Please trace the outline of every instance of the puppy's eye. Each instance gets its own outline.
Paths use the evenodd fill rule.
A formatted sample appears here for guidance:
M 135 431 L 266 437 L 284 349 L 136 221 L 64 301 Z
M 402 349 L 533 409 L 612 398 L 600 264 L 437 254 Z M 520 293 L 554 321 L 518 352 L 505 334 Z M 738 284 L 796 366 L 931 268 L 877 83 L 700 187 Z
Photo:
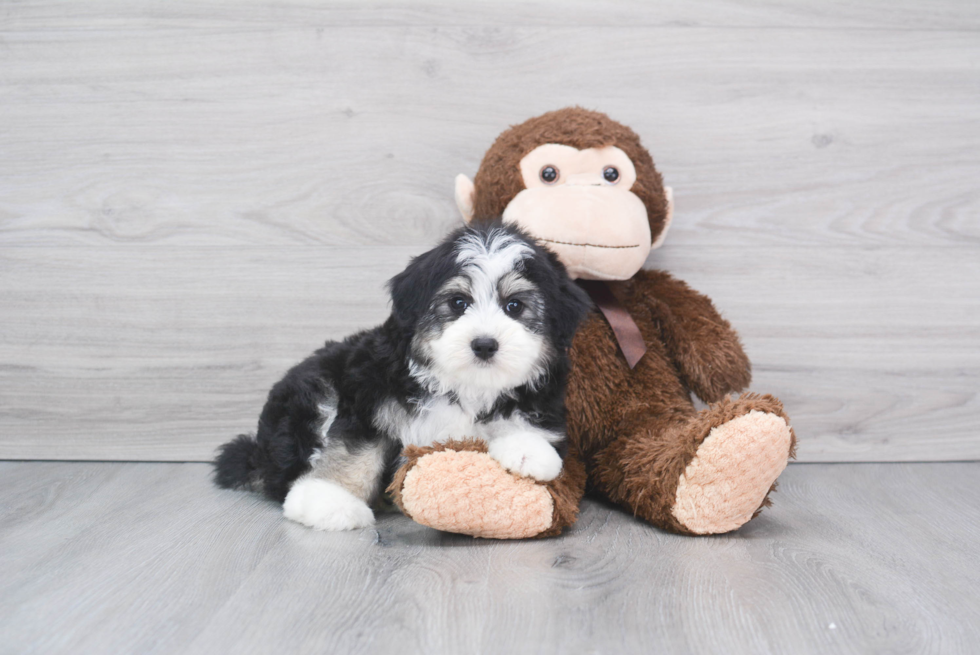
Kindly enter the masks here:
M 456 296 L 450 299 L 448 303 L 449 307 L 453 312 L 457 314 L 463 314 L 470 304 L 465 298 Z
M 524 308 L 524 304 L 518 300 L 509 300 L 504 307 L 504 310 L 507 315 L 515 318 L 521 314 Z
M 618 169 L 612 166 L 606 166 L 603 171 L 603 177 L 606 182 L 610 184 L 615 184 L 618 180 L 620 176 Z
M 540 179 L 546 184 L 552 184 L 559 178 L 559 172 L 557 168 L 551 165 L 545 165 L 540 172 Z

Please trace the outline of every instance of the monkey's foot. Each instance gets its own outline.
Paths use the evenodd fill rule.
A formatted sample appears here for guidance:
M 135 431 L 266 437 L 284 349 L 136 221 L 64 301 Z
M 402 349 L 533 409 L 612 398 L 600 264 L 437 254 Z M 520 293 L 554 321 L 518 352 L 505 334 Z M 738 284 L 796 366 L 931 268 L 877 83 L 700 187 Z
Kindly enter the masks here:
M 404 453 L 408 461 L 396 474 L 389 488 L 395 502 L 403 512 L 418 523 L 444 531 L 487 538 L 514 539 L 558 534 L 564 526 L 574 522 L 578 504 L 584 490 L 584 471 L 577 459 L 572 467 L 573 474 L 562 473 L 557 479 L 546 484 L 512 474 L 488 454 L 486 445 L 481 442 L 470 440 L 461 442 L 451 442 L 430 448 L 408 447 Z
M 679 479 L 675 500 L 671 513 L 685 528 L 696 534 L 717 534 L 735 530 L 758 514 L 768 502 L 768 494 L 774 487 L 775 480 L 786 467 L 794 442 L 792 432 L 783 416 L 765 411 L 753 410 L 712 428 Z

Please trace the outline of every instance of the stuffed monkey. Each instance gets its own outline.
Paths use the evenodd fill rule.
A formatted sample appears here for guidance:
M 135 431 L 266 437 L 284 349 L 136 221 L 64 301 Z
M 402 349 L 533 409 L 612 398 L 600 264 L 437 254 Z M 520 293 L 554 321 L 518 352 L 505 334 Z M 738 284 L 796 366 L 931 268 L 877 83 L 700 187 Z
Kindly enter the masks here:
M 658 527 L 683 535 L 731 532 L 759 514 L 795 449 L 795 436 L 779 400 L 769 395 L 746 394 L 731 398 L 750 383 L 750 365 L 737 336 L 707 298 L 665 272 L 641 269 L 651 250 L 662 243 L 671 219 L 671 194 L 634 131 L 601 113 L 568 107 L 533 118 L 502 133 L 487 152 L 472 183 L 461 174 L 456 181 L 456 201 L 467 222 L 502 218 L 505 223 L 517 223 L 558 255 L 572 277 L 587 289 L 596 306 L 578 330 L 570 351 L 572 366 L 566 397 L 569 450 L 562 476 L 547 485 L 511 475 L 485 454 L 486 446 L 476 442 L 449 443 L 433 449 L 410 448 L 390 488 L 396 503 L 413 519 L 439 529 L 479 536 L 510 538 L 553 535 L 574 521 L 585 486 Z M 697 412 L 691 397 L 692 392 L 710 406 Z

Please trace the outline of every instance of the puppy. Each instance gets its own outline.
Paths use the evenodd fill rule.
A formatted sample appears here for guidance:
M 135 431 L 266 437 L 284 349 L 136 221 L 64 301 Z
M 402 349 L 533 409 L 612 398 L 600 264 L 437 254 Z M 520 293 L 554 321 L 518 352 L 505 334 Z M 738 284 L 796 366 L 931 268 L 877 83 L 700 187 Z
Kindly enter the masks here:
M 397 467 L 399 451 L 408 444 L 425 446 L 451 439 L 474 437 L 486 440 L 490 455 L 511 472 L 546 482 L 560 475 L 565 447 L 564 393 L 569 365 L 566 353 L 578 324 L 591 304 L 586 294 L 569 280 L 559 260 L 518 229 L 497 224 L 459 229 L 434 249 L 412 260 L 404 271 L 389 281 L 393 312 L 383 325 L 326 345 L 289 371 L 271 390 L 258 422 L 257 435 L 242 435 L 221 447 L 215 462 L 215 480 L 219 487 L 257 490 L 283 504 L 285 517 L 320 530 L 356 529 L 374 523 L 371 506 Z

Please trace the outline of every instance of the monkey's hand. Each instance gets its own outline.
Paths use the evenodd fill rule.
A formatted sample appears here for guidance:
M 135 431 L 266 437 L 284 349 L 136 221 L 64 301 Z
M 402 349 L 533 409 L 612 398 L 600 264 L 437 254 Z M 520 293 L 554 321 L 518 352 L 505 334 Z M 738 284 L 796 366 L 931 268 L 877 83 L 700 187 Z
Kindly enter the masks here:
M 649 310 L 651 319 L 660 329 L 661 337 L 669 355 L 686 385 L 705 402 L 717 402 L 727 394 L 744 390 L 751 380 L 751 366 L 735 331 L 727 321 L 721 317 L 709 299 L 682 282 L 661 271 L 641 271 L 634 277 L 633 302 L 642 301 Z

